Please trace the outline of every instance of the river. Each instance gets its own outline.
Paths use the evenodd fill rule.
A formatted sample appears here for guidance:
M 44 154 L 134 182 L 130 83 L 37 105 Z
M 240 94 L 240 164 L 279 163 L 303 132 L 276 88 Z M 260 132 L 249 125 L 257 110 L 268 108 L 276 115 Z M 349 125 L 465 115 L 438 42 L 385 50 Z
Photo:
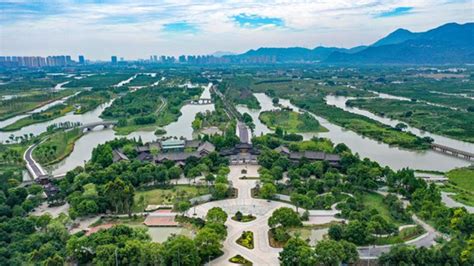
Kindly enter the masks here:
M 328 105 L 332 105 L 351 113 L 359 114 L 380 122 L 387 125 L 394 127 L 399 123 L 403 123 L 408 126 L 406 130 L 412 132 L 412 133 L 421 137 L 429 137 L 433 138 L 435 143 L 451 147 L 457 149 L 467 151 L 474 151 L 474 143 L 470 143 L 461 141 L 430 133 L 410 126 L 405 122 L 377 115 L 365 110 L 360 109 L 355 107 L 350 107 L 345 104 L 347 100 L 356 99 L 352 97 L 338 96 L 328 95 L 325 99 Z M 383 97 L 385 95 L 380 95 L 382 99 Z
M 420 169 L 444 171 L 457 167 L 468 166 L 469 162 L 464 160 L 438 153 L 431 150 L 423 151 L 412 151 L 395 147 L 391 147 L 387 144 L 370 139 L 331 123 L 325 119 L 314 114 L 311 114 L 330 132 L 316 133 L 306 133 L 302 134 L 306 140 L 315 136 L 329 138 L 335 143 L 345 143 L 353 152 L 357 152 L 362 158 L 367 157 L 382 164 L 380 165 L 388 166 L 394 169 L 400 169 L 404 167 L 409 167 L 415 169 Z M 255 95 L 261 106 L 261 110 L 250 110 L 246 107 L 238 106 L 237 108 L 239 112 L 248 112 L 252 117 L 256 126 L 254 133 L 256 135 L 264 134 L 272 131 L 258 120 L 259 112 L 275 109 L 271 98 L 262 93 L 256 93 Z M 283 106 L 289 107 L 297 111 L 302 111 L 285 99 L 280 99 L 279 103 Z
M 92 150 L 97 146 L 115 138 L 125 137 L 130 139 L 134 138 L 136 139 L 141 138 L 143 142 L 150 142 L 155 140 L 158 138 L 154 133 L 154 131 L 135 131 L 126 136 L 118 136 L 113 129 L 105 129 L 98 128 L 88 133 L 76 141 L 74 149 L 71 154 L 62 161 L 49 169 L 53 175 L 63 174 L 73 169 L 78 166 L 83 166 L 85 162 L 91 158 Z M 187 104 L 181 108 L 182 115 L 174 122 L 165 127 L 166 132 L 167 130 L 166 136 L 184 137 L 191 140 L 193 131 L 191 125 L 196 113 L 208 110 L 214 110 L 214 104 L 202 105 L 191 105 Z M 93 116 L 98 120 L 88 119 L 92 121 L 83 124 L 95 122 L 103 120 L 99 116 L 106 107 L 112 103 L 109 103 L 102 108 L 98 108 L 93 111 Z M 211 85 L 210 83 L 205 89 L 200 97 L 204 98 L 208 96 Z
M 52 107 L 63 103 L 70 98 L 80 93 L 81 92 L 77 92 L 73 94 L 51 102 L 35 109 L 24 114 L 21 114 L 5 120 L 1 121 L 0 122 L 0 128 L 2 128 L 12 124 L 19 120 L 28 116 L 31 114 L 38 113 L 46 110 Z M 0 142 L 5 142 L 11 135 L 18 136 L 23 136 L 24 134 L 29 134 L 29 132 L 25 133 L 25 131 L 21 129 L 21 130 L 9 132 L 0 132 Z M 29 128 L 30 126 L 26 127 L 24 128 Z M 32 133 L 36 135 L 34 132 L 30 132 Z M 30 125 L 33 126 L 35 125 Z

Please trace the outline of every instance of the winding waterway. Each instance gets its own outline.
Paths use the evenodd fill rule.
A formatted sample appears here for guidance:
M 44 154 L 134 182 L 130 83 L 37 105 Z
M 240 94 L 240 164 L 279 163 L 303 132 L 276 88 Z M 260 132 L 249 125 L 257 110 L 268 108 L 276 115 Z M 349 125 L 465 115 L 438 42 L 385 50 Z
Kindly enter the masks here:
M 53 175 L 63 174 L 73 169 L 78 166 L 82 166 L 91 158 L 93 149 L 98 145 L 118 137 L 125 137 L 131 139 L 137 139 L 141 138 L 143 142 L 148 142 L 156 140 L 158 138 L 154 133 L 154 131 L 135 131 L 126 136 L 118 136 L 113 129 L 106 129 L 96 128 L 96 129 L 86 134 L 78 140 L 76 141 L 74 149 L 71 154 L 62 161 L 49 169 Z M 191 140 L 193 131 L 191 124 L 194 119 L 196 113 L 208 110 L 214 110 L 214 104 L 209 104 L 207 105 L 186 105 L 181 108 L 181 115 L 178 120 L 165 127 L 166 132 L 167 130 L 166 136 L 184 137 Z M 111 104 L 111 102 L 102 108 L 98 108 L 92 112 L 96 120 L 85 123 L 84 124 L 101 121 L 103 121 L 99 116 L 106 107 Z M 209 84 L 202 93 L 201 98 L 209 98 L 209 90 L 212 84 Z
M 366 157 L 378 162 L 382 165 L 397 169 L 408 167 L 415 169 L 425 169 L 442 171 L 446 171 L 452 168 L 466 166 L 470 164 L 469 162 L 464 160 L 438 153 L 431 150 L 423 151 L 412 151 L 396 147 L 392 147 L 384 143 L 370 139 L 331 123 L 325 119 L 314 114 L 310 113 L 330 132 L 318 133 L 306 133 L 302 134 L 306 140 L 315 136 L 329 138 L 335 143 L 345 143 L 353 152 L 357 152 L 362 158 Z M 261 110 L 249 110 L 248 108 L 240 106 L 237 108 L 239 112 L 248 112 L 252 117 L 256 126 L 254 133 L 256 135 L 264 134 L 272 131 L 260 122 L 258 118 L 259 113 L 263 111 L 275 109 L 271 98 L 262 93 L 256 93 L 255 95 L 261 106 Z M 289 102 L 291 101 L 284 99 L 280 99 L 279 103 L 283 106 L 286 106 L 300 112 L 303 111 Z
M 338 96 L 328 95 L 325 99 L 328 105 L 332 105 L 351 113 L 359 114 L 380 122 L 387 125 L 394 127 L 399 123 L 403 123 L 408 126 L 406 130 L 412 132 L 412 133 L 421 137 L 429 137 L 433 138 L 435 143 L 451 147 L 457 149 L 467 151 L 474 151 L 474 143 L 470 143 L 457 140 L 449 138 L 439 135 L 427 132 L 410 126 L 406 123 L 398 120 L 380 116 L 366 110 L 358 109 L 360 108 L 346 106 L 347 100 L 356 99 L 352 97 Z M 382 97 L 380 98 L 385 98 L 384 95 L 378 95 Z

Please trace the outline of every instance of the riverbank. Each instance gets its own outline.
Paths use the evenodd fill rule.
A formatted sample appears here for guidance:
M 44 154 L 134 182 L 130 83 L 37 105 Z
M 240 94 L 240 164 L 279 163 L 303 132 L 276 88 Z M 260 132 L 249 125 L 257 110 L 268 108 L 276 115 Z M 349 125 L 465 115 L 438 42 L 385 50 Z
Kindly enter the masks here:
M 11 100 L 0 101 L 0 122 L 14 117 L 20 115 L 37 110 L 63 98 L 70 96 L 76 91 L 72 90 L 62 90 L 57 92 L 46 91 L 42 92 L 32 92 L 32 95 L 14 98 L 10 99 Z
M 328 132 L 328 130 L 322 126 L 320 124 L 315 118 L 310 115 L 306 113 L 300 113 L 293 111 L 282 109 L 280 110 L 265 111 L 260 113 L 259 118 L 266 126 L 272 130 L 276 130 L 278 127 L 285 131 L 289 133 L 295 133 L 318 132 Z
M 420 102 L 373 98 L 375 99 L 355 99 L 347 101 L 347 106 L 352 106 L 370 111 L 370 112 L 402 121 L 416 128 L 458 140 L 474 143 L 474 113 L 470 112 L 462 112 L 443 107 L 435 106 Z
M 75 142 L 85 134 L 78 128 L 70 130 L 57 132 L 47 137 L 45 141 L 41 143 L 34 149 L 33 154 L 34 159 L 39 163 L 45 166 L 51 165 L 60 162 L 65 158 L 71 154 L 74 149 Z

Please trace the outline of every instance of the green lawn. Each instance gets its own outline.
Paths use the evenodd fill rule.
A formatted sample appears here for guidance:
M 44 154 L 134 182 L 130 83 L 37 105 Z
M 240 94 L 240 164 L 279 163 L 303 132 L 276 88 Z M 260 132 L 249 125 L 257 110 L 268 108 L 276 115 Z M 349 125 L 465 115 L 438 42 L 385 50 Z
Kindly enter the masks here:
M 474 192 L 474 169 L 470 168 L 458 168 L 453 170 L 452 170 L 447 173 L 447 177 L 449 178 L 450 183 L 463 189 L 472 192 Z
M 259 117 L 260 120 L 271 129 L 276 129 L 276 127 L 279 127 L 286 131 L 290 133 L 313 132 L 325 132 L 328 130 L 321 126 L 315 118 L 308 114 L 301 114 L 294 111 L 286 110 L 275 110 L 271 111 L 266 111 L 261 113 Z
M 140 190 L 135 192 L 133 210 L 136 212 L 143 211 L 147 205 L 162 205 L 160 204 L 168 205 L 172 205 L 176 200 L 181 199 L 189 199 L 198 196 L 210 193 L 208 187 L 202 187 L 183 185 L 177 185 L 170 188 L 159 188 L 148 190 Z
M 459 202 L 470 206 L 474 206 L 474 169 L 467 167 L 469 168 L 458 168 L 450 171 L 446 174 L 449 179 L 449 183 L 442 187 L 442 191 L 457 193 L 454 195 L 450 196 L 455 200 Z
M 383 218 L 387 221 L 396 225 L 400 227 L 401 223 L 393 218 L 390 213 L 388 207 L 383 201 L 384 197 L 382 195 L 375 193 L 364 193 L 362 196 L 362 200 L 364 205 L 366 209 L 376 209 Z

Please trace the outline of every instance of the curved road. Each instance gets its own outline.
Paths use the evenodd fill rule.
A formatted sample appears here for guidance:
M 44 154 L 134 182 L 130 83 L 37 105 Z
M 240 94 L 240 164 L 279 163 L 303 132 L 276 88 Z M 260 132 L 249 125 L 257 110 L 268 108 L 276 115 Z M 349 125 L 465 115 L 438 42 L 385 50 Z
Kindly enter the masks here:
M 25 151 L 24 155 L 24 159 L 26 163 L 26 166 L 29 172 L 33 179 L 36 179 L 41 176 L 47 175 L 47 172 L 42 168 L 40 164 L 35 161 L 32 155 L 33 150 L 37 147 L 38 144 L 33 144 Z

